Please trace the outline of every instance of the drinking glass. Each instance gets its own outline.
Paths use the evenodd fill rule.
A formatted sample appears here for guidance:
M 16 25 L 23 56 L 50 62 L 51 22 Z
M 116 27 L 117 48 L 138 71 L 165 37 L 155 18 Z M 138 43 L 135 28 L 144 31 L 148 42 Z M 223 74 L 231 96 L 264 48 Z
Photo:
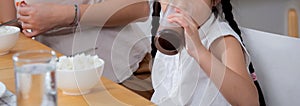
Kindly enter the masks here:
M 184 30 L 181 26 L 176 23 L 170 23 L 168 20 L 168 15 L 176 13 L 174 8 L 181 8 L 185 6 L 185 4 L 188 4 L 177 0 L 171 0 L 171 1 L 167 6 L 161 19 L 157 34 L 154 39 L 156 48 L 162 53 L 166 54 L 167 55 L 174 55 L 181 51 L 185 44 L 184 34 Z M 182 5 L 183 3 L 184 5 Z
M 13 55 L 13 59 L 15 72 L 15 82 L 16 86 L 17 104 L 19 106 L 31 105 L 46 106 L 56 106 L 57 104 L 57 100 L 56 81 L 55 83 L 56 77 L 55 73 L 56 67 L 56 55 L 54 51 L 42 50 L 37 50 L 33 51 L 24 51 Z
M 204 24 L 206 20 L 210 17 L 211 13 L 211 9 L 210 8 L 204 0 L 170 0 L 167 5 L 166 9 L 161 19 L 159 28 L 158 29 L 156 37 L 155 35 L 154 43 L 157 49 L 162 53 L 168 55 L 175 55 L 181 51 L 184 48 L 185 44 L 185 39 L 184 30 L 181 26 L 176 23 L 170 23 L 168 20 L 168 15 L 176 13 L 175 8 L 181 9 L 181 10 L 185 11 L 194 22 L 199 27 Z

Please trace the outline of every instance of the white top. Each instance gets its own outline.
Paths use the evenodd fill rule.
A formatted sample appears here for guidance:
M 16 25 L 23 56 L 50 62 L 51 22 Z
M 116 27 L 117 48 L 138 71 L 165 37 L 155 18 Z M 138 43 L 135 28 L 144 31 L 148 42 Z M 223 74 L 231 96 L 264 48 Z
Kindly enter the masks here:
M 151 101 L 159 105 L 173 106 L 177 105 L 206 106 L 223 106 L 230 105 L 227 101 L 215 86 L 214 84 L 206 74 L 195 60 L 187 52 L 185 48 L 179 54 L 172 56 L 164 55 L 158 51 L 154 63 L 152 73 L 152 78 L 153 86 L 155 91 L 152 97 Z M 212 14 L 208 20 L 205 23 L 199 30 L 200 38 L 204 46 L 209 49 L 212 43 L 217 39 L 224 36 L 232 36 L 236 38 L 240 43 L 243 47 L 247 65 L 248 66 L 250 62 L 249 60 L 249 56 L 239 37 L 223 19 L 217 18 L 213 15 Z
M 145 35 L 138 26 L 133 23 L 126 26 L 115 27 L 113 28 L 105 28 L 90 26 L 80 26 L 81 32 L 77 30 L 74 34 L 74 27 L 69 27 L 57 28 L 37 37 L 37 40 L 50 47 L 66 55 L 70 55 L 81 51 L 96 47 L 98 48 L 95 52 L 99 57 L 105 61 L 103 76 L 113 81 L 118 83 L 122 82 L 131 76 L 133 71 L 134 71 L 139 67 L 139 63 L 143 58 L 147 52 L 150 52 L 150 40 L 147 39 L 148 36 Z M 36 2 L 49 2 L 63 4 L 67 4 L 71 5 L 75 3 L 82 4 L 93 4 L 101 2 L 101 0 L 26 0 L 29 4 Z

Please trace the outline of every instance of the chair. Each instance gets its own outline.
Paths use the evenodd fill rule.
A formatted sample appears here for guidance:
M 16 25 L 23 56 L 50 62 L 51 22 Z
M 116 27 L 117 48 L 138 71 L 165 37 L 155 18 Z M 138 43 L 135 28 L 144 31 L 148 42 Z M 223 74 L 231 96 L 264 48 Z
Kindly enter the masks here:
M 265 101 L 267 106 L 296 106 L 300 105 L 300 51 L 299 47 L 300 43 L 300 39 L 288 37 L 286 36 L 273 34 L 245 28 L 242 28 L 242 37 L 245 45 L 250 54 L 253 64 L 255 70 L 257 75 L 258 81 L 260 83 L 262 91 L 264 95 Z

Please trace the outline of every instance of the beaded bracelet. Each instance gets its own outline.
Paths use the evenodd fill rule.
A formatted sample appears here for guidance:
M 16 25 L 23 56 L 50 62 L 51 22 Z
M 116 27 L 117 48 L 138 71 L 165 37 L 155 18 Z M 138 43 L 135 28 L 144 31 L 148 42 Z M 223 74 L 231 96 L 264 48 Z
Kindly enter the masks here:
M 78 4 L 74 4 L 75 12 L 74 20 L 73 21 L 70 25 L 72 26 L 76 26 L 78 23 L 80 15 L 80 7 L 79 9 Z

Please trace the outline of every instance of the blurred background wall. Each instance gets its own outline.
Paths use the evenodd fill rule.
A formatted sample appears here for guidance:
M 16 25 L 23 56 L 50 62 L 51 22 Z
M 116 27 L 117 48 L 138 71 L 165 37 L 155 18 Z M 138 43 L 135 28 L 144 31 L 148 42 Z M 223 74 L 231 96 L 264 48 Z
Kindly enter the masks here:
M 245 27 L 259 30 L 278 34 L 288 35 L 288 11 L 292 8 L 296 9 L 295 10 L 298 15 L 298 21 L 300 18 L 299 19 L 300 7 L 300 0 L 232 0 L 234 14 L 236 19 L 239 23 L 239 25 Z M 298 25 L 300 24 L 298 23 L 294 23 Z

